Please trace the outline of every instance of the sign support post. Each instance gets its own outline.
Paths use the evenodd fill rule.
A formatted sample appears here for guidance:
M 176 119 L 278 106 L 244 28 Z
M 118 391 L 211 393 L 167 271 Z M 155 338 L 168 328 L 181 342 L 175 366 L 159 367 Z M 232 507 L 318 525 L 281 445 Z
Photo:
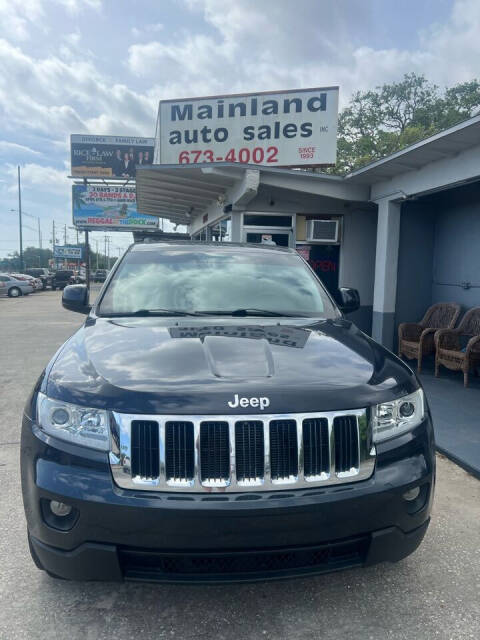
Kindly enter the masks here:
M 88 296 L 90 295 L 90 260 L 89 237 L 89 231 L 85 229 L 85 252 L 86 274 L 86 281 Z

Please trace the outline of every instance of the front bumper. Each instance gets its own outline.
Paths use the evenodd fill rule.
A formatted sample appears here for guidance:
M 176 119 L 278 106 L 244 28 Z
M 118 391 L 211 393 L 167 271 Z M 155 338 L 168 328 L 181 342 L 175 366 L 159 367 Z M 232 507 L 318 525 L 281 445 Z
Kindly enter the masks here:
M 271 579 L 325 572 L 353 566 L 366 566 L 382 561 L 397 561 L 412 553 L 421 542 L 428 526 L 434 486 L 434 461 L 433 432 L 429 416 L 415 431 L 377 446 L 376 472 L 368 480 L 345 485 L 278 492 L 255 492 L 240 494 L 186 494 L 138 492 L 119 488 L 113 482 L 106 454 L 74 446 L 47 436 L 28 417 L 24 417 L 22 433 L 22 489 L 32 552 L 39 566 L 60 577 L 87 580 L 149 580 L 185 582 L 196 581 L 209 582 Z M 77 511 L 70 530 L 60 530 L 45 521 L 45 504 L 53 499 L 68 503 Z M 407 502 L 402 494 L 414 487 L 421 487 L 418 501 Z

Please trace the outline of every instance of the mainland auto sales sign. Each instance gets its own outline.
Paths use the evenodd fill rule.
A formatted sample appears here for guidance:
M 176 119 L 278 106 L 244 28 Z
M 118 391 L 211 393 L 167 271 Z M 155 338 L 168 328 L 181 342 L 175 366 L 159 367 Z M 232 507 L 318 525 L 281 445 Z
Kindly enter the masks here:
M 237 162 L 273 166 L 325 166 L 335 164 L 338 114 L 338 86 L 271 93 L 263 93 L 161 101 L 159 107 L 159 114 L 156 139 L 156 163 L 167 164 L 213 162 Z

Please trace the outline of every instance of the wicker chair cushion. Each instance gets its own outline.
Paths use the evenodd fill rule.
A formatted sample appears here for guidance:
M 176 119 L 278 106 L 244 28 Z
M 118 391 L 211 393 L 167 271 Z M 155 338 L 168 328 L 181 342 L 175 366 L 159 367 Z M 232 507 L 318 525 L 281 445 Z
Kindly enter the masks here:
M 412 350 L 418 350 L 419 346 L 419 340 L 415 341 L 411 340 L 403 340 L 402 342 L 402 346 L 407 349 Z

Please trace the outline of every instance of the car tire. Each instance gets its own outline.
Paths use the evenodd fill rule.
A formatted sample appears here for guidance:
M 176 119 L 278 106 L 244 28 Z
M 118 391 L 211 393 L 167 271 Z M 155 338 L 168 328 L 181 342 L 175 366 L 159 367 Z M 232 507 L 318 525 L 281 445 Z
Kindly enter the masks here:
M 13 287 L 11 287 L 8 291 L 8 296 L 14 298 L 22 296 L 22 292 L 20 288 L 15 286 Z

